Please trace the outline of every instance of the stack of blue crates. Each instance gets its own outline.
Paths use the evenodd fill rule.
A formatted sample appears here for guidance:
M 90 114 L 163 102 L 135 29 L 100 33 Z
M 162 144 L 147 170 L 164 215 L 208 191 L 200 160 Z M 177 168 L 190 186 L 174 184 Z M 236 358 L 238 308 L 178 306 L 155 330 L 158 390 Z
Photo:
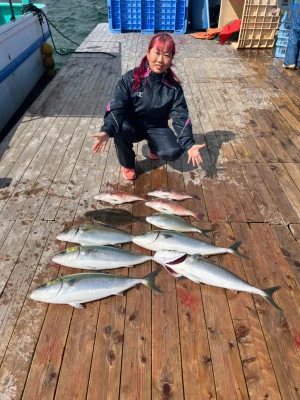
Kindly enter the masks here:
M 185 33 L 187 26 L 188 0 L 108 0 L 108 10 L 109 28 L 112 33 L 130 32 L 153 33 L 160 31 L 168 31 L 179 34 Z
M 291 21 L 291 9 L 290 9 L 285 12 L 285 13 L 281 21 L 281 24 L 279 29 L 278 40 L 277 38 L 275 57 L 280 58 L 285 58 L 286 49 L 289 37 L 289 30 L 290 32 L 292 22 Z

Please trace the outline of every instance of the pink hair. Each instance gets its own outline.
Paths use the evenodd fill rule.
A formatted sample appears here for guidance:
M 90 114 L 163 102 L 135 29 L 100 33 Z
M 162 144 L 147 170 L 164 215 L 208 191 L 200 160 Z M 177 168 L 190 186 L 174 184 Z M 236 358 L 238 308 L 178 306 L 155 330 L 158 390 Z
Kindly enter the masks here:
M 172 55 L 174 57 L 176 50 L 175 42 L 171 36 L 167 33 L 158 33 L 153 36 L 150 42 L 148 48 L 149 52 L 154 46 L 159 50 L 165 49 L 164 48 L 167 44 L 167 49 Z M 147 56 L 144 56 L 141 62 L 139 67 L 134 70 L 134 84 L 132 90 L 133 91 L 137 90 L 140 85 L 141 80 L 147 70 Z M 170 68 L 165 72 L 165 77 L 170 84 L 175 86 L 181 84 L 180 80 L 173 71 L 171 67 L 175 65 L 171 64 Z

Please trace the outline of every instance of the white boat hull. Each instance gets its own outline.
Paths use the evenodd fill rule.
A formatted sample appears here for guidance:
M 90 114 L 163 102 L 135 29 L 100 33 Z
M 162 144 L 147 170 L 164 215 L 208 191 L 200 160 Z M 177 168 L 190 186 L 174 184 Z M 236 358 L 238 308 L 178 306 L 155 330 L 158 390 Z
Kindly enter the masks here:
M 15 20 L 0 26 L 0 132 L 4 128 L 13 115 L 22 104 L 28 95 L 46 70 L 43 64 L 43 58 L 40 47 L 44 40 L 44 36 L 47 40 L 50 35 L 46 21 L 44 20 L 42 32 L 38 17 L 32 13 L 26 13 Z M 40 8 L 46 13 L 46 5 Z

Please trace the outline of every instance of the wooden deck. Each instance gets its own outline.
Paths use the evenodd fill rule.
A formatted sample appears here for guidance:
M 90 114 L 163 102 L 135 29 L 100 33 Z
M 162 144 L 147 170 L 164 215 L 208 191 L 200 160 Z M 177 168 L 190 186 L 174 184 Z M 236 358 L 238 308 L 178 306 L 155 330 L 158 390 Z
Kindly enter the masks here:
M 172 164 L 146 159 L 146 142 L 136 146 L 138 179 L 132 183 L 123 179 L 112 142 L 106 154 L 92 155 L 91 148 L 94 142 L 90 134 L 98 131 L 114 84 L 121 74 L 135 66 L 145 52 L 150 36 L 132 33 L 117 35 L 109 33 L 107 24 L 99 24 L 78 50 L 112 52 L 116 58 L 103 54 L 74 54 L 2 143 L 0 149 L 0 291 L 0 400 L 15 399 L 169 400 L 300 399 L 300 144 L 300 72 L 282 70 L 282 61 L 274 58 L 274 49 L 238 51 L 227 45 L 222 46 L 214 41 L 200 41 L 188 35 L 174 36 L 179 48 L 175 61 L 178 74 L 183 82 L 197 143 L 206 143 L 203 168 L 196 169 L 186 164 L 186 155 Z M 201 200 L 188 200 L 181 204 L 204 215 L 203 223 L 190 220 L 195 226 L 214 229 L 213 240 L 217 245 L 228 246 L 237 240 L 243 241 L 242 250 L 251 257 L 250 261 L 228 254 L 212 259 L 254 285 L 263 288 L 282 285 L 274 298 L 284 310 L 283 315 L 260 297 L 244 293 L 238 294 L 208 285 L 198 285 L 188 280 L 176 280 L 164 270 L 156 279 L 164 294 L 152 293 L 147 287 L 132 288 L 124 297 L 116 296 L 88 304 L 85 310 L 74 309 L 68 305 L 49 305 L 31 300 L 28 295 L 35 287 L 54 277 L 80 271 L 55 265 L 50 258 L 67 245 L 55 239 L 65 226 L 86 222 L 85 212 L 99 206 L 93 198 L 102 189 L 115 188 L 142 195 L 157 187 L 166 187 L 199 195 Z M 114 273 L 142 277 L 159 265 L 149 262 L 132 268 L 117 269 Z M 152 214 L 152 210 L 140 202 L 122 207 L 138 215 Z M 136 234 L 151 229 L 149 225 L 135 223 L 120 228 Z M 137 252 L 145 251 L 135 245 L 125 245 Z

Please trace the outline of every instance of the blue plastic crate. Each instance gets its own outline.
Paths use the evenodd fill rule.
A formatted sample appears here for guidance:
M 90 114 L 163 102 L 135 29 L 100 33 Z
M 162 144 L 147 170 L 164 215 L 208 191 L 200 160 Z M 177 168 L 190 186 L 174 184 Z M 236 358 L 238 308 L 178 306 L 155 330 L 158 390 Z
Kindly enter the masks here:
M 280 45 L 276 46 L 276 50 L 275 55 L 276 58 L 285 58 L 286 48 L 286 46 L 278 46 Z
M 187 20 L 188 0 L 108 0 L 108 10 L 109 28 L 112 33 L 131 32 L 152 33 L 160 31 L 169 31 L 180 34 L 186 32 L 187 24 Z

